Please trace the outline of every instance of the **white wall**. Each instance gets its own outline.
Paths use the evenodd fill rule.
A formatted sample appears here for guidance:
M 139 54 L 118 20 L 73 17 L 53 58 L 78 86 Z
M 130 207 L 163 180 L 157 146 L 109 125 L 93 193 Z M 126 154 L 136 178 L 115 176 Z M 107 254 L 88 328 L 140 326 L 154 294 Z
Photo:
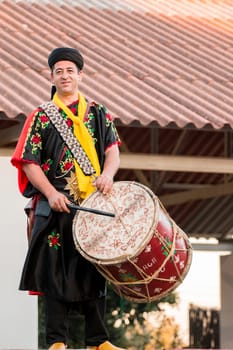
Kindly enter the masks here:
M 17 171 L 10 163 L 10 157 L 2 157 L 0 156 L 0 236 L 0 279 L 1 283 L 0 294 L 0 323 L 1 327 L 0 336 L 0 349 L 37 349 L 37 296 L 28 296 L 27 292 L 18 291 L 18 286 L 22 267 L 27 249 L 26 230 L 26 218 L 23 209 L 27 200 L 19 194 L 17 183 Z

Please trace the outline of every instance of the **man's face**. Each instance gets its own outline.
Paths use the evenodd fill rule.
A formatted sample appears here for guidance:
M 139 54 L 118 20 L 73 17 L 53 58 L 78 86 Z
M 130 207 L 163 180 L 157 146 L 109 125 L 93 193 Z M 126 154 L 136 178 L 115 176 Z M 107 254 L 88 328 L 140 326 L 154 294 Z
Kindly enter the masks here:
M 70 61 L 60 61 L 54 64 L 53 70 L 51 74 L 51 80 L 52 82 L 55 86 L 58 94 L 62 96 L 67 96 L 72 95 L 78 92 L 78 85 L 81 80 L 82 72 L 78 71 L 76 64 Z

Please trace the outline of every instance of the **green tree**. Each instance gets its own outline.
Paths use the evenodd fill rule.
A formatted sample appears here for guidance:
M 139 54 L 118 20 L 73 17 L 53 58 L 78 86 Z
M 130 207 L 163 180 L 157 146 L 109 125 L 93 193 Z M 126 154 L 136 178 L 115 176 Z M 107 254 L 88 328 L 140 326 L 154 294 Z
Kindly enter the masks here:
M 149 325 L 147 321 L 147 315 L 154 311 L 158 316 L 159 321 L 158 330 L 163 328 L 159 317 L 163 312 L 162 307 L 163 303 L 168 303 L 174 305 L 178 302 L 178 298 L 176 293 L 171 293 L 162 299 L 149 303 L 137 303 L 120 298 L 113 290 L 110 285 L 108 289 L 107 306 L 107 321 L 111 339 L 112 341 L 120 346 L 130 349 L 142 350 L 146 349 L 146 345 L 151 343 L 153 337 L 155 332 Z M 178 331 L 175 327 L 173 331 Z

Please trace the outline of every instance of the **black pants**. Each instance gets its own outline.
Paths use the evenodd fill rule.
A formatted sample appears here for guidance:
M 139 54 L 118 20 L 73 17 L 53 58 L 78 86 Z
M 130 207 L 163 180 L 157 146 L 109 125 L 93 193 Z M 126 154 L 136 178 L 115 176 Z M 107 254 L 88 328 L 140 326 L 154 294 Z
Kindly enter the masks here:
M 80 309 L 85 318 L 85 337 L 84 341 L 86 346 L 97 346 L 109 339 L 107 330 L 104 322 L 105 308 L 105 298 L 103 297 L 95 300 L 87 301 L 79 303 L 73 303 L 65 302 L 52 298 L 54 297 L 45 296 L 45 304 L 46 326 L 46 341 L 49 346 L 56 342 L 62 342 L 67 344 L 68 340 L 68 314 L 71 309 Z

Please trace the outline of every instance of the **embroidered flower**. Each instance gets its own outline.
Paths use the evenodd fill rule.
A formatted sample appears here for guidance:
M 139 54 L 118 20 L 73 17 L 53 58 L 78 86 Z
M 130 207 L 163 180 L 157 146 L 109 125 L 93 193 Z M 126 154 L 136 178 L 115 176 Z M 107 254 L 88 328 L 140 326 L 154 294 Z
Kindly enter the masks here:
M 113 123 L 111 122 L 113 121 L 112 116 L 108 113 L 106 112 L 105 116 L 106 124 L 107 127 L 112 127 Z
M 67 126 L 70 128 L 74 127 L 73 126 L 73 121 L 72 120 L 68 118 L 66 121 Z
M 67 148 L 63 158 L 60 162 L 59 165 L 62 173 L 66 173 L 70 170 L 72 169 L 73 165 L 73 158 L 70 150 L 68 149 Z
M 50 235 L 48 237 L 48 241 L 49 247 L 53 247 L 54 249 L 58 250 L 58 249 L 61 245 L 59 241 L 60 237 L 60 234 L 55 232 L 56 231 L 52 231 Z
M 41 125 L 43 129 L 47 127 L 48 127 L 50 121 L 48 116 L 47 115 L 43 113 L 39 113 L 39 119 L 41 123 Z
M 34 135 L 32 135 L 31 142 L 38 145 L 41 143 L 41 136 L 37 133 Z
M 94 136 L 95 129 L 92 125 L 92 121 L 96 118 L 95 117 L 93 113 L 89 113 L 84 119 L 84 124 L 86 127 L 89 133 L 93 139 L 94 143 L 95 145 L 97 141 L 97 140 Z
M 41 165 L 41 167 L 44 173 L 46 174 L 48 173 L 50 169 L 52 164 L 53 164 L 53 160 L 49 159 L 46 161 L 46 162 Z
M 105 116 L 107 120 L 112 121 L 113 120 L 112 116 L 108 113 L 107 112 Z
M 31 139 L 30 143 L 32 147 L 32 153 L 35 154 L 37 153 L 38 149 L 41 149 L 42 148 L 41 135 L 38 133 L 31 135 Z
M 70 170 L 73 166 L 73 162 L 71 161 L 66 160 L 68 161 L 64 162 L 63 167 L 64 170 L 66 171 Z
M 89 122 L 95 118 L 95 117 L 93 113 L 88 113 L 84 118 L 83 120 L 85 125 L 91 123 Z

